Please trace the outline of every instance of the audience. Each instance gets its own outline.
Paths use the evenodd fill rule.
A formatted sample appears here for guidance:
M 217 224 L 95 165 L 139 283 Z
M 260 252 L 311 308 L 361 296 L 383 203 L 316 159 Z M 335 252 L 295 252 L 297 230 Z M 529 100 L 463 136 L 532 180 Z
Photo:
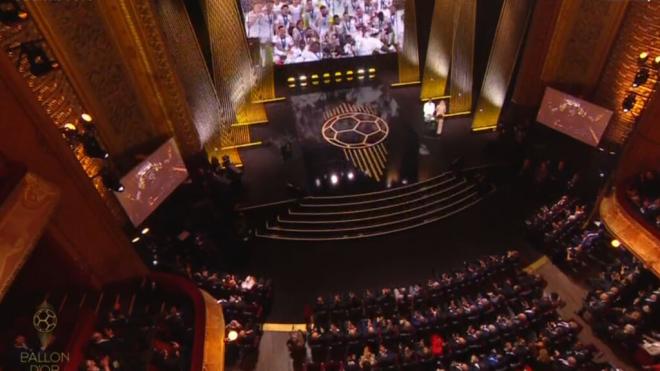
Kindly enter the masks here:
M 307 337 L 299 333 L 294 337 L 299 342 L 305 337 L 310 355 L 306 366 L 308 370 L 320 369 L 377 370 L 434 370 L 439 369 L 462 370 L 491 370 L 518 369 L 536 362 L 548 364 L 548 369 L 563 369 L 560 365 L 584 368 L 591 364 L 591 350 L 576 342 L 576 335 L 580 328 L 577 323 L 560 319 L 554 310 L 561 304 L 557 296 L 543 294 L 544 281 L 539 277 L 520 271 L 517 252 L 511 251 L 505 255 L 484 257 L 474 262 L 465 264 L 463 269 L 430 279 L 426 283 L 374 291 L 366 290 L 361 296 L 353 292 L 333 295 L 329 300 L 319 296 L 309 314 Z M 289 347 L 295 365 L 300 365 L 301 351 L 295 356 L 291 341 Z
M 629 184 L 625 191 L 626 196 L 628 200 L 641 215 L 645 219 L 656 228 L 660 230 L 660 178 L 658 172 L 649 170 L 642 173 Z

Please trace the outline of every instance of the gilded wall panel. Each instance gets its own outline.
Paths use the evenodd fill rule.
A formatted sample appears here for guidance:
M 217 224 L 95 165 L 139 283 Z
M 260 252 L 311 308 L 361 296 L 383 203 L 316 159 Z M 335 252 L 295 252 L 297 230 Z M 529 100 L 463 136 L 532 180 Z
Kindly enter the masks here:
M 260 103 L 252 103 L 252 90 L 257 84 L 258 75 L 253 72 L 250 53 L 240 11 L 236 0 L 204 0 L 204 6 L 211 43 L 213 69 L 212 74 L 218 95 L 222 102 L 227 97 L 230 105 L 233 109 L 233 120 L 227 124 L 231 125 L 236 122 L 240 123 L 263 122 L 267 121 L 265 107 Z M 229 128 L 223 123 L 223 133 Z
M 451 60 L 453 36 L 455 21 L 457 14 L 458 3 L 452 0 L 436 0 L 434 7 L 425 66 L 424 68 L 421 92 L 421 99 L 428 99 L 445 95 L 448 83 Z
M 183 0 L 165 0 L 155 1 L 153 3 L 161 29 L 167 44 L 167 50 L 183 86 L 194 124 L 202 145 L 215 141 L 220 136 L 221 122 L 231 122 L 231 118 L 222 116 L 220 104 L 210 72 L 205 62 L 203 53 L 200 47 Z M 227 100 L 223 111 L 230 112 L 231 108 Z
M 477 102 L 475 114 L 472 126 L 473 131 L 496 127 L 504 104 L 510 82 L 516 63 L 518 55 L 526 30 L 532 3 L 526 0 L 505 0 L 501 11 L 482 86 L 480 95 Z
M 415 1 L 406 1 L 404 12 L 404 32 L 403 49 L 398 54 L 399 84 L 419 83 L 420 78 L 417 22 Z
M 474 52 L 475 43 L 476 13 L 477 0 L 457 0 L 454 6 L 459 7 L 454 30 L 454 36 L 452 46 L 450 81 L 450 95 L 449 112 L 454 113 L 469 112 L 472 108 L 473 80 Z

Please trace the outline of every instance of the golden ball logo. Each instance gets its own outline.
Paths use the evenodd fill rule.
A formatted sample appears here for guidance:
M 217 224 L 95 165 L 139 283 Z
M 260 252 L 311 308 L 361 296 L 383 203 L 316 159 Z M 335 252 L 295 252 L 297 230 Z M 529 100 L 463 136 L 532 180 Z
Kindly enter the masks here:
M 33 317 L 33 324 L 36 331 L 40 333 L 50 333 L 56 328 L 57 324 L 57 317 L 52 307 L 49 306 L 45 307 L 40 307 L 35 313 Z

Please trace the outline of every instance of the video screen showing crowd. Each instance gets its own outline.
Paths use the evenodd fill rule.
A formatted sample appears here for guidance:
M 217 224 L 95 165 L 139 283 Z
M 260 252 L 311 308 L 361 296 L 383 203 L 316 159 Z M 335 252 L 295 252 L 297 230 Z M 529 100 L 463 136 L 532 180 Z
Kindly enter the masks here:
M 257 40 L 262 45 L 272 45 L 272 53 L 275 64 L 288 64 L 317 61 L 327 59 L 363 56 L 398 52 L 402 48 L 404 31 L 403 18 L 405 0 L 241 0 L 248 39 Z

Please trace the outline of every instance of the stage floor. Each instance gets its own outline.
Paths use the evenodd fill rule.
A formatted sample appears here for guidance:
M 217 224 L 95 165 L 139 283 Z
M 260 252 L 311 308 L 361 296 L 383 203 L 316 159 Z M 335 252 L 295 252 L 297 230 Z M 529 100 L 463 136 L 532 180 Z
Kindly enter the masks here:
M 378 190 L 427 179 L 446 170 L 453 159 L 462 155 L 466 166 L 482 165 L 485 157 L 491 163 L 498 159 L 482 156 L 496 136 L 492 133 L 471 133 L 469 118 L 446 119 L 442 135 L 437 137 L 430 126 L 423 121 L 422 104 L 419 98 L 419 86 L 391 88 L 387 85 L 375 82 L 348 89 L 326 90 L 293 93 L 284 101 L 267 104 L 269 123 L 251 126 L 253 140 L 262 140 L 264 145 L 240 150 L 244 166 L 244 190 L 240 203 L 243 207 L 280 201 L 295 197 L 287 187 L 287 182 L 312 195 L 347 194 Z M 328 142 L 322 134 L 324 122 L 335 115 L 354 110 L 368 111 L 381 118 L 386 125 L 387 134 L 376 133 L 369 138 L 383 141 L 378 144 L 356 149 L 341 148 Z M 342 130 L 354 132 L 339 134 L 339 139 L 352 146 L 363 140 L 353 129 L 349 119 L 339 117 L 334 127 L 335 131 L 326 132 L 327 136 Z M 367 133 L 384 129 L 368 124 L 355 128 Z M 280 149 L 286 144 L 290 144 L 291 154 L 286 160 Z

